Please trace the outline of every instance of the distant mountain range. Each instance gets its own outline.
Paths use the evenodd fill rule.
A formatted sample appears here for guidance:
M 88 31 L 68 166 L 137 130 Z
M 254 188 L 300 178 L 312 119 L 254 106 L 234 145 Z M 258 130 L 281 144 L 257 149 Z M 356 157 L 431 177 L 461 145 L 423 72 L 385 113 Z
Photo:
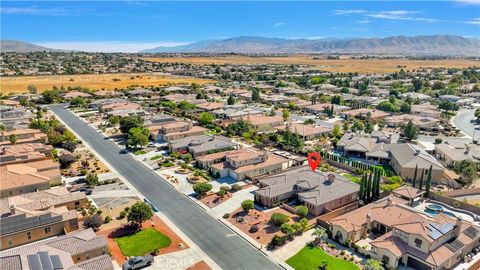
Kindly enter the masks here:
M 238 37 L 220 40 L 211 40 L 192 43 L 183 46 L 169 47 L 159 47 L 141 51 L 141 53 L 194 53 L 198 52 L 213 53 L 327 53 L 359 53 L 382 54 L 424 54 L 447 55 L 471 55 L 475 56 L 480 55 L 480 40 L 465 38 L 461 36 L 445 35 L 434 35 L 430 36 L 395 36 L 384 38 L 362 38 L 340 39 L 319 39 L 315 40 L 299 39 L 266 38 L 260 37 Z
M 433 35 L 429 36 L 395 36 L 384 38 L 360 38 L 338 39 L 319 39 L 315 40 L 303 39 L 266 38 L 262 37 L 238 37 L 220 40 L 209 40 L 196 42 L 181 46 L 169 47 L 159 47 L 141 51 L 141 53 L 237 53 L 253 54 L 274 53 L 331 53 L 382 54 L 405 55 L 443 55 L 476 56 L 480 55 L 480 40 L 451 35 Z M 23 41 L 11 40 L 0 40 L 0 51 L 5 52 L 63 51 L 44 47 Z
M 0 40 L 0 51 L 3 52 L 20 52 L 22 53 L 29 52 L 48 51 L 46 52 L 60 51 L 62 50 L 59 50 L 53 49 L 37 45 L 27 42 L 15 40 Z

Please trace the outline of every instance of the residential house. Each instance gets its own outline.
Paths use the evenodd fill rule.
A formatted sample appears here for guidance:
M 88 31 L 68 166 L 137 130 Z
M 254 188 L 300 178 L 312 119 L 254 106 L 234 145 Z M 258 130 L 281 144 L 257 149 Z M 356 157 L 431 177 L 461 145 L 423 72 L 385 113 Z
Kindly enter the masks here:
M 265 176 L 257 179 L 260 188 L 254 192 L 256 202 L 265 206 L 271 207 L 279 203 L 294 199 L 296 199 L 307 207 L 310 213 L 316 216 L 321 215 L 351 204 L 357 203 L 358 199 L 359 185 L 353 183 L 348 179 L 338 174 L 329 172 L 312 171 L 308 166 L 302 166 L 273 175 Z
M 235 149 L 239 146 L 228 138 L 223 136 L 209 135 L 197 135 L 169 141 L 168 145 L 171 152 L 189 152 L 195 158 L 212 153 L 220 152 Z
M 24 128 L 26 129 L 17 129 L 9 131 L 4 131 L 0 132 L 0 146 L 9 145 L 11 145 L 10 136 L 14 135 L 16 138 L 15 144 L 32 143 L 46 143 L 47 141 L 47 135 L 41 131 L 36 129 Z
M 355 117 L 361 119 L 370 119 L 376 121 L 378 121 L 386 118 L 389 114 L 383 111 L 375 109 L 363 108 L 358 108 L 360 109 L 356 109 L 342 112 L 341 115 L 346 119 L 353 117 Z
M 249 115 L 263 115 L 264 111 L 261 110 L 256 108 L 249 108 L 242 105 L 229 105 L 231 106 L 226 106 L 222 109 L 212 111 L 213 115 L 218 119 L 222 119 L 237 120 Z
M 269 132 L 273 131 L 276 127 L 278 127 L 284 124 L 284 121 L 282 117 L 278 116 L 274 116 L 254 115 L 246 115 L 248 116 L 244 116 L 240 117 L 240 119 L 247 122 L 252 125 L 256 132 Z
M 73 90 L 62 94 L 61 93 L 62 98 L 66 99 L 66 100 L 80 97 L 85 98 L 89 98 L 93 96 L 87 93 L 74 90 Z
M 203 156 L 196 159 L 199 166 L 203 168 L 210 169 L 213 173 L 218 175 L 218 178 L 223 177 L 230 177 L 238 181 L 248 178 L 252 178 L 271 173 L 277 172 L 287 168 L 289 160 L 279 156 L 268 152 L 267 150 L 261 150 L 254 148 L 248 148 L 216 153 Z
M 458 163 L 464 160 L 469 160 L 475 162 L 480 162 L 480 146 L 475 144 L 456 143 L 452 142 L 448 142 L 435 145 L 434 154 L 436 158 L 437 158 L 446 166 L 452 167 Z
M 314 140 L 323 136 L 329 135 L 332 131 L 332 130 L 333 129 L 322 126 L 311 125 L 307 125 L 302 123 L 288 123 L 284 126 L 277 127 L 277 129 L 282 130 L 286 130 L 288 126 L 289 131 L 300 136 L 303 140 L 307 141 Z
M 195 136 L 199 136 L 203 134 L 208 131 L 207 129 L 199 126 L 193 126 L 192 122 L 188 121 L 176 121 L 174 122 L 168 122 L 162 123 L 146 126 L 150 131 L 153 140 L 157 140 L 164 141 L 168 142 L 174 140 L 178 140 L 184 138 Z
M 114 270 L 112 260 L 108 254 L 107 240 L 101 236 L 97 236 L 91 228 L 86 230 L 78 231 L 62 236 L 40 241 L 32 244 L 14 248 L 0 252 L 0 268 L 11 270 L 21 270 L 25 269 L 40 270 L 50 269 L 81 270 Z
M 221 109 L 225 106 L 225 104 L 220 102 L 206 102 L 204 103 L 196 104 L 196 107 L 199 109 L 206 111 L 211 111 Z
M 385 124 L 389 127 L 399 127 L 411 121 L 414 125 L 418 126 L 420 129 L 425 130 L 429 130 L 438 129 L 440 120 L 437 118 L 435 118 L 424 116 L 405 114 L 401 114 L 403 115 L 396 115 L 388 117 L 385 120 Z
M 391 158 L 389 153 L 394 143 L 396 143 L 399 135 L 392 133 L 385 133 L 381 131 L 374 131 L 368 137 L 353 133 L 345 133 L 336 145 L 338 151 L 343 151 L 344 155 L 351 157 L 362 158 L 384 164 L 389 163 Z
M 31 201 L 18 196 L 11 199 L 7 198 L 2 200 L 2 206 L 0 219 L 1 231 L 0 229 L 1 241 L 0 250 L 4 250 L 55 236 L 58 236 L 79 229 L 78 222 L 78 215 L 77 210 L 69 210 L 65 205 L 61 206 L 54 206 L 52 201 L 48 200 L 29 202 Z
M 0 105 L 0 124 L 4 125 L 7 131 L 10 131 L 16 129 L 22 128 L 26 128 L 31 123 L 35 116 L 29 109 L 21 107 L 5 106 Z
M 48 189 L 51 185 L 59 185 L 61 182 L 61 176 L 59 167 L 59 163 L 47 158 L 46 160 L 41 160 L 25 163 L 0 165 L 0 198 L 11 196 Z
M 329 109 L 333 107 L 333 112 L 338 115 L 339 114 L 346 111 L 350 110 L 351 108 L 347 106 L 334 104 L 322 103 L 319 103 L 303 107 L 305 111 L 314 114 L 321 114 L 325 112 L 325 109 Z
M 477 226 L 459 219 L 455 219 L 441 213 L 435 216 L 431 216 L 417 211 L 405 205 L 406 201 L 398 197 L 390 196 L 379 201 L 372 203 L 330 220 L 330 230 L 334 238 L 341 242 L 349 240 L 355 243 L 368 237 L 369 241 L 361 243 L 360 252 L 382 262 L 386 268 L 395 269 L 401 266 L 408 266 L 414 269 L 436 270 L 451 269 L 467 254 L 480 245 L 480 230 Z
M 49 159 L 51 157 L 51 153 L 53 149 L 52 145 L 47 145 L 40 143 L 27 143 L 23 144 L 19 144 L 0 146 L 0 164 L 5 165 L 9 164 L 22 163 L 26 163 L 34 161 Z
M 444 175 L 446 170 L 444 166 L 434 157 L 423 150 L 412 144 L 406 143 L 408 144 L 397 144 L 390 149 L 391 159 L 390 164 L 398 175 L 404 179 L 414 181 L 415 169 L 417 167 L 416 180 L 417 183 L 423 178 L 425 182 L 431 165 L 432 167 L 431 179 L 432 183 L 439 183 L 446 178 Z M 422 178 L 422 172 L 424 175 Z
M 439 119 L 442 117 L 442 113 L 438 106 L 430 104 L 431 103 L 424 103 L 420 104 L 412 104 L 410 114 L 415 115 L 426 117 L 429 117 Z

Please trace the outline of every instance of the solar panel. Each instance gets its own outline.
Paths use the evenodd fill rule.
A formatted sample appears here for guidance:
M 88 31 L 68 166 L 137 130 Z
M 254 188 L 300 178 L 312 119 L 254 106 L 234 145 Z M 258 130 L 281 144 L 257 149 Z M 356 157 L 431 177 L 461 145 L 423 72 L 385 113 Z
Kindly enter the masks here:
M 442 235 L 442 233 L 438 232 L 440 231 L 434 230 L 430 232 L 430 237 L 435 240 L 441 237 Z
M 39 257 L 38 258 L 37 254 L 32 254 L 34 255 L 27 255 L 28 265 L 29 265 L 29 269 L 42 270 L 43 270 L 41 264 Z
M 480 233 L 480 231 L 476 228 L 472 226 L 468 228 L 463 232 L 470 238 L 473 239 L 477 237 Z
M 454 225 L 450 223 L 446 223 L 444 224 L 437 229 L 444 234 L 445 234 L 454 228 Z
M 37 253 L 41 263 L 42 267 L 43 270 L 54 270 L 53 266 L 51 262 L 49 254 L 45 251 L 42 251 Z
M 49 258 L 51 258 L 51 260 L 54 270 L 57 270 L 64 269 L 63 265 L 59 256 L 57 255 L 53 255 Z
M 458 240 L 456 238 L 453 242 L 446 244 L 446 247 L 450 249 L 453 252 L 455 252 L 461 249 L 461 248 L 465 245 Z

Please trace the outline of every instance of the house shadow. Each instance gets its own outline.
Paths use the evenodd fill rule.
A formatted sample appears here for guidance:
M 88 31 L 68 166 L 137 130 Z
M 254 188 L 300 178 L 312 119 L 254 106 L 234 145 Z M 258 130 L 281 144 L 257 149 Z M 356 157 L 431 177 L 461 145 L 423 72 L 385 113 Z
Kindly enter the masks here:
M 133 234 L 137 232 L 138 232 L 139 228 L 137 226 L 128 224 L 126 225 L 125 225 L 116 229 L 109 233 L 108 237 L 114 239 L 112 238 L 117 238 Z

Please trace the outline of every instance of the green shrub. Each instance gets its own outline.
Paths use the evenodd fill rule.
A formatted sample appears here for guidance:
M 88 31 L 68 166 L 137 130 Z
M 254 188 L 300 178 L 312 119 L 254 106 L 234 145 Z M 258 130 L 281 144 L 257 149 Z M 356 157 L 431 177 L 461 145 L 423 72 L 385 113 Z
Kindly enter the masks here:
M 242 189 L 242 187 L 238 184 L 233 184 L 231 187 L 232 190 L 234 191 L 238 191 Z
M 124 219 L 126 217 L 127 213 L 125 211 L 121 211 L 119 214 L 119 219 Z
M 162 163 L 162 166 L 165 167 L 170 167 L 174 166 L 174 163 L 173 163 L 169 161 Z
M 223 216 L 224 219 L 226 219 L 230 217 L 230 213 L 225 213 Z
M 152 157 L 151 156 L 150 160 L 157 160 L 161 158 L 163 156 L 159 155 L 156 155 Z
M 106 224 L 110 222 L 111 221 L 111 217 L 110 216 L 106 216 L 104 220 L 105 225 Z
M 254 208 L 254 202 L 251 200 L 244 200 L 241 204 L 241 206 L 244 211 L 248 211 Z
M 303 205 L 300 205 L 296 207 L 295 210 L 296 215 L 297 215 L 301 217 L 306 217 L 308 214 L 308 209 L 307 207 Z
M 220 189 L 220 190 L 229 191 L 230 189 L 230 187 L 226 185 L 225 186 L 221 186 Z
M 289 221 L 290 219 L 289 217 L 284 214 L 280 213 L 275 213 L 271 216 L 270 220 L 274 225 L 279 226 L 280 226 L 285 223 Z

